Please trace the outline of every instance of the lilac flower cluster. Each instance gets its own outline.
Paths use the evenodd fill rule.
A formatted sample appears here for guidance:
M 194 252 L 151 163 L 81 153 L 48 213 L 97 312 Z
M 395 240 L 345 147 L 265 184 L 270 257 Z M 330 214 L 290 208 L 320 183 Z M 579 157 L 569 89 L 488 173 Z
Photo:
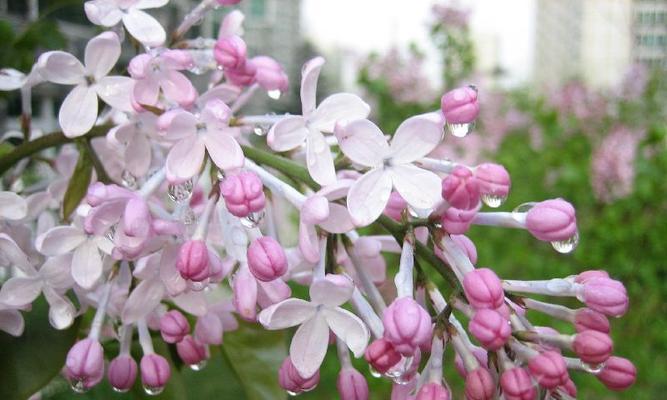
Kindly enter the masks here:
M 333 343 L 341 366 L 337 389 L 344 400 L 369 398 L 366 378 L 352 366 L 350 355 L 367 360 L 373 375 L 393 382 L 393 399 L 448 399 L 452 396 L 443 376 L 444 365 L 456 365 L 464 380 L 467 399 L 575 399 L 577 390 L 567 370 L 589 372 L 612 390 L 624 390 L 635 381 L 635 368 L 628 360 L 614 355 L 608 317 L 620 317 L 629 309 L 625 286 L 598 269 L 542 281 L 502 280 L 492 268 L 477 266 L 477 247 L 465 234 L 473 224 L 523 229 L 563 254 L 574 250 L 578 241 L 575 208 L 562 198 L 523 204 L 511 212 L 482 211 L 502 206 L 511 191 L 510 173 L 499 164 L 466 165 L 430 156 L 444 139 L 455 141 L 467 135 L 479 112 L 477 88 L 464 86 L 442 95 L 441 109 L 408 118 L 389 136 L 367 118 L 371 108 L 355 94 L 337 93 L 317 102 L 316 86 L 325 59 L 317 57 L 304 64 L 300 89 L 302 115 L 243 115 L 241 109 L 260 90 L 272 95 L 287 90 L 287 77 L 278 63 L 266 56 L 249 57 L 239 29 L 243 16 L 234 10 L 223 19 L 219 39 L 206 49 L 217 63 L 209 70 L 210 88 L 200 95 L 183 70 L 202 70 L 187 39 L 168 48 L 164 29 L 142 9 L 164 6 L 166 1 L 91 0 L 84 5 L 90 22 L 110 28 L 120 24 L 147 49 L 129 62 L 129 77 L 109 75 L 121 54 L 121 38 L 111 29 L 89 40 L 83 62 L 60 50 L 40 55 L 29 80 L 18 73 L 4 74 L 29 90 L 38 80 L 75 86 L 60 108 L 61 142 L 90 139 L 97 131 L 105 135 L 106 153 L 80 147 L 77 168 L 71 166 L 77 152 L 64 145 L 53 162 L 61 177 L 33 190 L 0 191 L 0 263 L 11 276 L 0 287 L 0 329 L 18 337 L 24 329 L 22 315 L 41 293 L 49 304 L 51 326 L 63 330 L 88 309 L 96 310 L 83 338 L 69 350 L 63 371 L 75 391 L 85 392 L 106 377 L 115 391 L 128 391 L 139 377 L 147 394 L 159 394 L 171 377 L 170 363 L 153 349 L 155 339 L 174 346 L 181 361 L 196 371 L 204 367 L 211 346 L 221 345 L 224 333 L 238 328 L 237 317 L 275 331 L 297 327 L 277 377 L 281 386 L 292 395 L 314 389 L 319 381 L 319 368 Z M 279 234 L 278 221 L 292 211 L 298 210 L 298 244 L 289 248 Z M 382 295 L 377 287 L 388 279 L 384 253 L 400 253 L 394 296 Z M 526 314 L 529 309 L 572 324 L 573 334 L 533 325 Z M 172 37 L 179 41 L 194 22 L 218 3 L 205 0 L 180 25 Z M 576 309 L 530 297 L 534 295 L 576 298 L 584 307 Z M 119 353 L 105 366 L 104 345 L 119 341 Z M 94 178 L 79 174 L 81 160 L 95 164 Z M 292 296 L 294 285 L 308 286 L 309 300 Z M 143 354 L 138 365 L 129 349 L 136 339 Z M 23 144 L 21 155 L 39 152 L 34 140 Z M 119 164 L 121 180 L 113 181 L 105 172 Z M 447 345 L 454 349 L 456 360 L 443 359 Z M 450 285 L 443 289 L 433 282 L 437 273 Z M 73 199 L 76 203 L 72 213 L 59 214 Z M 74 189 L 81 181 L 85 190 L 77 199 Z M 98 97 L 108 106 L 99 114 Z M 268 151 L 255 139 L 264 137 Z M 218 1 L 225 6 L 239 1 Z

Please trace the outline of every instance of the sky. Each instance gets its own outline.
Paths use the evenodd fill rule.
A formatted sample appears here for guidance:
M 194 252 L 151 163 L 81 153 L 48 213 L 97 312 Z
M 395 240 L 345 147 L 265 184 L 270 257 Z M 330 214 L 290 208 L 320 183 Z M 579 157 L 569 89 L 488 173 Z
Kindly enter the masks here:
M 438 64 L 433 58 L 434 49 L 430 45 L 428 38 L 428 25 L 431 18 L 431 6 L 438 0 L 303 0 L 302 24 L 305 35 L 326 52 L 335 49 L 349 50 L 362 54 L 374 51 L 382 52 L 394 45 L 405 48 L 411 41 L 419 44 L 431 58 L 427 65 L 428 71 L 434 77 L 438 76 Z M 509 84 L 518 83 L 530 79 L 533 53 L 535 0 L 461 0 L 457 2 L 472 9 L 471 25 L 474 38 L 485 59 L 498 61 L 503 68 L 509 72 L 508 80 Z

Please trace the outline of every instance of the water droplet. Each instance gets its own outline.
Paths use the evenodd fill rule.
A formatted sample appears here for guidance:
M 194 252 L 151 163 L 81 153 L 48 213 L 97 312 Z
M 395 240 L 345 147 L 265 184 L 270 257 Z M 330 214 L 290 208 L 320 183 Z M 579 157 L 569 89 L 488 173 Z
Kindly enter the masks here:
M 144 386 L 143 389 L 145 393 L 149 395 L 154 396 L 158 395 L 163 392 L 164 388 L 165 387 L 152 387 Z
M 121 175 L 122 183 L 126 188 L 133 190 L 137 189 L 137 179 L 132 173 L 127 170 L 123 170 Z
M 605 363 L 601 363 L 596 365 L 583 362 L 580 363 L 585 371 L 593 374 L 597 374 L 601 372 L 604 368 L 606 364 Z
M 372 377 L 373 376 L 374 378 L 378 378 L 382 377 L 382 374 L 373 368 L 372 365 L 369 364 L 369 371 Z
M 289 391 L 286 391 L 289 396 L 294 397 L 295 397 L 299 395 L 299 393 L 291 391 L 287 390 Z
M 168 194 L 171 200 L 177 203 L 184 203 L 189 199 L 192 194 L 193 189 L 194 185 L 193 179 L 190 179 L 178 184 L 169 185 L 168 190 Z
M 281 97 L 281 91 L 279 90 L 271 90 L 267 92 L 267 93 L 270 98 L 277 100 Z
M 268 132 L 268 130 L 265 125 L 261 124 L 263 125 L 258 125 L 253 128 L 253 133 L 256 135 L 261 137 L 266 135 Z
M 493 194 L 486 194 L 486 193 L 481 195 L 481 200 L 488 206 L 492 208 L 497 208 L 501 206 L 505 201 L 508 198 L 505 196 L 501 196 Z
M 265 213 L 264 211 L 261 211 L 257 213 L 250 213 L 247 217 L 239 219 L 241 223 L 244 227 L 249 228 L 254 228 L 258 226 L 262 221 L 264 217 Z
M 123 388 L 117 388 L 112 386 L 112 388 L 115 392 L 120 393 L 127 393 L 129 390 L 129 388 L 121 389 Z
M 208 279 L 204 280 L 206 281 L 196 282 L 192 281 L 189 286 L 192 291 L 197 291 L 195 292 L 201 291 L 204 289 L 208 286 Z
M 109 241 L 113 242 L 115 237 L 116 231 L 116 225 L 113 225 L 109 227 L 105 234 L 105 236 Z
M 83 380 L 78 380 L 78 379 L 70 382 L 71 389 L 75 392 L 80 394 L 85 393 L 88 389 L 85 385 Z
M 473 84 L 469 84 L 468 87 L 476 92 L 478 92 L 478 90 L 477 86 Z
M 184 212 L 182 217 L 182 221 L 184 225 L 190 226 L 194 225 L 197 221 L 197 218 L 194 212 L 191 208 L 187 208 Z
M 577 231 L 573 236 L 568 239 L 561 241 L 557 241 L 551 242 L 552 247 L 558 252 L 564 254 L 571 253 L 577 247 L 579 240 L 579 236 Z
M 454 136 L 460 138 L 467 136 L 470 131 L 471 130 L 473 125 L 469 123 L 455 124 L 447 123 L 447 127 L 450 133 Z
M 526 215 L 527 212 L 532 208 L 533 208 L 536 203 L 534 202 L 528 202 L 519 205 L 513 210 L 512 211 L 512 218 L 516 221 L 521 223 L 525 223 Z
M 207 360 L 202 360 L 201 362 L 194 364 L 192 364 L 188 367 L 194 371 L 200 371 L 204 368 L 205 368 L 207 364 Z

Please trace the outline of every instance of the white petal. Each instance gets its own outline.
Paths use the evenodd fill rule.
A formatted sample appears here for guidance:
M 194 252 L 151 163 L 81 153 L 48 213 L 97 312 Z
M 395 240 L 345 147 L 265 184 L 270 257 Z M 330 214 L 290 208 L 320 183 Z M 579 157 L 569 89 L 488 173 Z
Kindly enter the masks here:
M 291 342 L 289 354 L 292 362 L 301 377 L 311 377 L 317 372 L 323 361 L 326 354 L 329 340 L 329 328 L 325 319 L 321 315 L 317 314 L 299 327 L 293 337 Z
M 368 120 L 356 120 L 344 125 L 338 125 L 335 130 L 335 134 L 342 152 L 354 162 L 369 167 L 375 167 L 381 165 L 390 152 L 389 146 L 381 130 L 375 124 Z
M 245 229 L 241 223 L 239 218 L 232 216 L 227 210 L 223 201 L 217 203 L 217 209 L 220 226 L 222 230 L 222 235 L 226 251 L 229 256 L 240 262 L 245 262 L 247 254 L 246 253 L 248 242 L 248 237 Z
M 305 260 L 312 264 L 314 264 L 318 262 L 320 258 L 320 246 L 317 232 L 314 226 L 303 222 L 300 222 L 299 226 L 298 243 L 299 250 Z
M 316 104 L 316 94 L 318 78 L 322 67 L 325 62 L 324 58 L 320 57 L 315 57 L 304 64 L 302 71 L 302 76 L 300 93 L 302 105 L 302 115 L 307 116 L 315 110 Z
M 144 176 L 150 167 L 151 161 L 151 143 L 149 139 L 146 135 L 137 132 L 128 144 L 124 152 L 125 164 L 127 170 L 135 176 Z
M 295 298 L 291 298 L 273 305 L 261 311 L 258 317 L 258 321 L 267 329 L 272 330 L 278 330 L 287 328 L 301 324 L 305 321 L 313 317 L 316 311 L 315 306 L 311 303 L 301 299 Z
M 404 121 L 398 128 L 391 142 L 392 160 L 395 163 L 400 164 L 412 162 L 430 153 L 441 141 L 443 134 L 442 125 L 437 123 L 430 118 L 423 116 L 415 116 Z
M 27 204 L 27 216 L 30 220 L 34 220 L 44 213 L 51 202 L 53 200 L 50 194 L 46 191 L 42 192 L 38 192 L 28 196 L 25 201 Z M 4 206 L 2 204 L 2 192 L 0 192 L 0 210 L 0 215 L 2 214 Z
M 368 225 L 377 219 L 382 213 L 389 199 L 392 187 L 392 180 L 390 174 L 382 168 L 378 168 L 369 171 L 356 181 L 349 191 L 347 199 L 347 206 L 353 222 L 358 226 L 364 226 Z
M 5 282 L 0 289 L 0 304 L 4 304 L 11 307 L 21 307 L 32 303 L 40 294 L 42 286 L 42 281 L 37 277 L 14 277 Z
M 309 292 L 311 300 L 313 304 L 323 304 L 330 307 L 337 307 L 345 303 L 351 298 L 354 288 L 354 287 L 351 281 L 345 285 L 336 283 L 328 279 L 318 279 L 311 284 Z M 342 275 L 335 275 L 336 278 L 342 277 Z
M 166 165 L 168 175 L 181 180 L 185 180 L 190 178 L 199 173 L 201 167 L 204 160 L 205 152 L 205 143 L 199 138 L 192 138 L 179 141 L 174 145 L 167 156 Z
M 338 93 L 330 96 L 321 102 L 315 111 L 309 118 L 309 123 L 314 127 L 324 132 L 333 132 L 336 122 L 344 123 L 360 119 L 365 119 L 370 114 L 370 106 L 359 97 L 355 95 L 347 93 Z
M 311 129 L 307 139 L 306 148 L 307 146 L 307 165 L 309 173 L 314 180 L 321 185 L 328 185 L 336 182 L 336 177 L 333 159 L 330 149 L 322 133 L 316 130 Z
M 87 73 L 87 75 L 92 75 L 95 79 L 99 79 L 107 75 L 116 63 L 121 53 L 121 47 L 119 38 L 114 32 L 106 31 L 92 38 L 87 44 L 85 49 L 84 62 Z
M 85 12 L 89 20 L 94 24 L 109 27 L 117 24 L 121 20 L 122 12 L 115 2 L 106 0 L 93 0 L 85 2 L 84 7 Z
M 10 68 L 4 68 L 0 70 L 0 91 L 10 91 L 18 89 L 22 87 L 26 81 L 26 75 L 20 71 Z
M 81 229 L 73 226 L 56 226 L 37 238 L 35 244 L 38 251 L 44 255 L 51 256 L 68 253 L 83 243 L 86 239 L 86 237 Z
M 167 4 L 169 0 L 138 0 L 134 5 L 135 8 L 141 9 L 158 8 L 163 6 Z
M 44 287 L 44 293 L 45 297 L 50 306 L 49 313 L 49 322 L 54 328 L 60 330 L 65 329 L 72 325 L 73 322 L 76 315 L 76 310 L 74 306 L 68 298 L 60 295 L 48 287 Z
M 244 165 L 244 154 L 238 142 L 230 135 L 224 132 L 208 132 L 203 139 L 209 154 L 214 163 L 220 168 L 224 170 L 230 170 L 240 168 Z
M 412 165 L 399 165 L 390 168 L 393 183 L 395 188 L 408 204 L 417 209 L 426 209 L 433 208 L 437 202 L 441 199 L 441 179 L 434 173 L 417 167 Z
M 220 84 L 208 90 L 197 98 L 197 103 L 201 106 L 205 105 L 209 101 L 215 99 L 221 100 L 227 104 L 231 104 L 240 94 L 241 90 L 239 87 L 233 85 L 225 84 Z
M 92 87 L 88 87 L 84 85 L 77 85 L 67 96 L 61 106 L 59 113 L 59 123 L 65 135 L 70 138 L 81 136 L 88 132 L 93 126 L 97 118 L 98 110 L 98 102 L 96 90 Z
M 23 318 L 20 312 L 16 310 L 7 309 L 9 310 L 0 310 L 0 330 L 1 330 L 13 336 L 17 337 L 21 336 L 24 330 L 25 323 Z
M 137 321 L 148 314 L 159 305 L 164 293 L 164 287 L 159 279 L 152 279 L 143 281 L 137 285 L 137 286 L 131 293 L 125 304 L 122 314 L 122 321 L 126 324 L 133 323 Z
M 71 274 L 72 255 L 66 254 L 64 255 L 49 257 L 39 270 L 39 273 L 47 285 L 57 290 L 62 291 L 70 288 L 75 284 Z
M 33 266 L 31 265 L 27 256 L 14 240 L 8 235 L 4 233 L 0 233 L 0 267 L 11 266 L 18 266 L 25 274 L 33 274 L 35 270 Z
M 28 209 L 28 205 L 25 199 L 15 193 L 7 191 L 0 191 L 0 219 L 18 220 L 23 218 L 27 215 Z
M 132 8 L 122 18 L 125 27 L 132 36 L 143 44 L 149 46 L 158 46 L 164 43 L 166 39 L 166 34 L 164 29 L 160 23 L 154 18 L 148 14 L 140 10 Z
M 98 95 L 104 102 L 113 107 L 122 111 L 130 112 L 133 111 L 131 100 L 131 95 L 133 88 L 134 82 L 130 77 L 114 76 L 108 76 L 100 79 L 95 87 Z
M 348 211 L 347 208 L 342 205 L 334 203 L 329 203 L 329 217 L 324 221 L 319 224 L 319 226 L 329 233 L 346 233 L 354 229 L 354 224 Z
M 93 240 L 87 240 L 77 248 L 74 252 L 72 260 L 71 273 L 74 280 L 78 285 L 85 289 L 90 289 L 95 285 L 101 276 L 103 267 L 101 255 L 96 244 Z
M 300 116 L 288 116 L 283 118 L 273 125 L 270 129 L 267 136 L 267 143 L 272 150 L 281 152 L 291 150 L 301 145 L 305 140 L 308 135 L 308 130 L 305 125 L 307 120 Z
M 173 302 L 179 307 L 188 313 L 192 314 L 196 316 L 201 316 L 205 315 L 208 311 L 208 304 L 205 297 L 204 292 L 196 292 L 192 291 L 184 293 L 172 298 Z
M 175 296 L 183 292 L 187 289 L 187 283 L 181 276 L 176 267 L 176 262 L 178 255 L 179 247 L 175 245 L 166 246 L 162 252 L 160 264 L 159 275 L 169 295 Z
M 332 331 L 342 340 L 346 343 L 350 350 L 354 353 L 355 357 L 362 357 L 370 336 L 368 329 L 361 319 L 349 311 L 341 308 L 336 308 L 332 309 L 326 308 L 322 310 L 323 315 Z
M 41 75 L 48 81 L 59 84 L 65 84 L 72 85 L 82 83 L 85 75 L 85 69 L 81 62 L 72 55 L 62 51 L 50 51 L 41 55 L 38 60 L 38 67 Z

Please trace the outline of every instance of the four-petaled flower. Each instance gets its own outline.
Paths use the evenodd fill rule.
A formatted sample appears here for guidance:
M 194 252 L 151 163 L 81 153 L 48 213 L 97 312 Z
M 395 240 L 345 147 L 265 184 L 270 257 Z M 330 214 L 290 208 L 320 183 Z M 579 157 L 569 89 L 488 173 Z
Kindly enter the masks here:
M 166 39 L 166 34 L 164 29 L 160 23 L 153 17 L 141 10 L 161 7 L 167 4 L 169 0 L 94 0 L 88 1 L 84 4 L 85 13 L 90 21 L 95 24 L 107 27 L 112 27 L 122 21 L 128 32 L 137 40 L 147 46 L 158 46 L 164 43 Z

